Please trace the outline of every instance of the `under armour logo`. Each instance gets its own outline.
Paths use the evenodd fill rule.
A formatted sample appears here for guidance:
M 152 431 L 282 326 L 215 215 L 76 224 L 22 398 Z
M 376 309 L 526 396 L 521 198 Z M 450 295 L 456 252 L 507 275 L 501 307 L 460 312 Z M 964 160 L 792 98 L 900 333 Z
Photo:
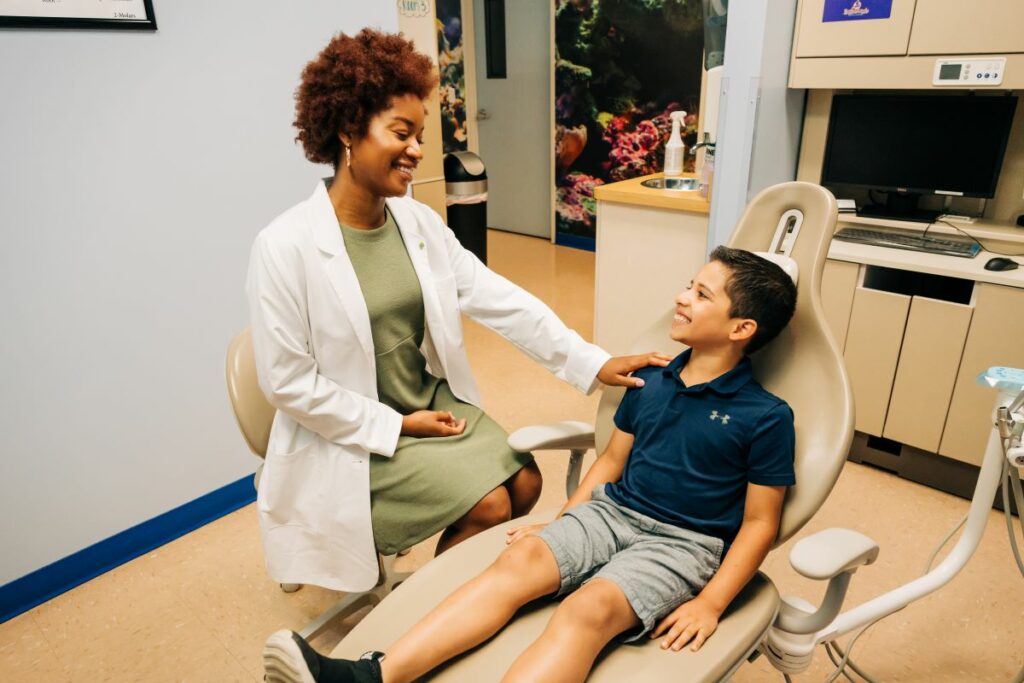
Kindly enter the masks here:
M 719 415 L 719 412 L 716 410 L 712 410 L 709 419 L 713 421 L 716 420 L 720 420 L 723 425 L 729 424 L 728 423 L 731 418 L 729 414 Z

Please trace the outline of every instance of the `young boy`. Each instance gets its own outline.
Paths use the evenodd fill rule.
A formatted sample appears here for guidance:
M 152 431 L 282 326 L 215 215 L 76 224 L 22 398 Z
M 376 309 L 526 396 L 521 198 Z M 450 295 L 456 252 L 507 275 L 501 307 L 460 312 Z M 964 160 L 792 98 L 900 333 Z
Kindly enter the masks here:
M 509 532 L 509 546 L 487 570 L 452 593 L 383 654 L 374 652 L 355 662 L 330 659 L 317 654 L 296 634 L 281 630 L 269 638 L 264 653 L 267 681 L 390 683 L 412 681 L 447 660 L 492 637 L 526 603 L 551 594 L 566 595 L 540 637 L 522 653 L 502 679 L 508 681 L 583 681 L 601 649 L 616 636 L 661 638 L 661 647 L 678 651 L 689 642 L 696 651 L 716 629 L 720 615 L 757 570 L 776 537 L 786 487 L 795 483 L 793 415 L 788 405 L 755 382 L 747 356 L 775 337 L 787 325 L 795 309 L 796 287 L 780 267 L 747 251 L 718 247 L 689 287 L 678 295 L 670 337 L 691 347 L 664 368 L 650 366 L 635 373 L 645 384 L 627 391 L 614 418 L 616 427 L 608 445 L 555 520 L 549 524 L 520 527 Z

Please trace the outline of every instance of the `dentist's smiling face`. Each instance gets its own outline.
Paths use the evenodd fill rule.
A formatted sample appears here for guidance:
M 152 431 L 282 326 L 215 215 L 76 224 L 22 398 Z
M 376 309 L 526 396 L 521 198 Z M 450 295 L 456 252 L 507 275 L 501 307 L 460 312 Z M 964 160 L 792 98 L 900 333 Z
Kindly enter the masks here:
M 677 295 L 675 312 L 669 336 L 674 340 L 690 346 L 716 346 L 729 342 L 731 333 L 735 330 L 738 320 L 730 316 L 732 304 L 725 287 L 732 272 L 724 265 L 717 261 L 711 261 L 703 266 L 689 286 Z
M 351 143 L 351 164 L 348 168 L 355 182 L 380 197 L 404 196 L 415 169 L 422 157 L 421 149 L 425 112 L 424 101 L 412 93 L 392 98 L 390 107 L 371 118 L 365 136 L 350 138 L 342 135 L 343 144 Z M 342 148 L 339 169 L 346 168 L 345 152 Z

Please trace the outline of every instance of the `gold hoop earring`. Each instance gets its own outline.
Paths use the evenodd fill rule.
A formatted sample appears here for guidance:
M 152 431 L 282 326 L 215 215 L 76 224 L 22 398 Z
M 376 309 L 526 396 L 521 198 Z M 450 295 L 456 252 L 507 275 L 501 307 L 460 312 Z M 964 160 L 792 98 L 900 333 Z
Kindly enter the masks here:
M 351 167 L 351 146 L 345 146 L 346 167 Z

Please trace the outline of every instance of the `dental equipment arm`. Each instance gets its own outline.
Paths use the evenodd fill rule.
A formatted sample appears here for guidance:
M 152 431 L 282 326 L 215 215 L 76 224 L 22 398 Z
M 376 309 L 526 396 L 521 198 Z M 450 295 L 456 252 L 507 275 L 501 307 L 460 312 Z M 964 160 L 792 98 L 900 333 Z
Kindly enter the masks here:
M 794 547 L 791 562 L 796 570 L 810 578 L 830 578 L 830 585 L 822 606 L 817 609 L 800 598 L 787 596 L 775 624 L 769 632 L 764 650 L 775 667 L 788 674 L 799 673 L 808 667 L 814 649 L 818 644 L 832 642 L 844 634 L 867 626 L 899 610 L 942 587 L 955 577 L 974 554 L 984 533 L 992 502 L 1004 476 L 1007 460 L 1019 466 L 1013 458 L 1021 456 L 1020 433 L 1024 419 L 1024 371 L 1005 368 L 991 368 L 978 378 L 978 383 L 1001 389 L 995 406 L 997 419 L 989 439 L 967 518 L 966 527 L 953 549 L 938 566 L 916 579 L 876 597 L 829 620 L 824 617 L 838 610 L 852 571 L 861 563 L 870 564 L 877 555 L 877 546 L 868 538 L 849 530 L 831 529 L 804 539 Z M 834 557 L 820 558 L 827 553 L 835 553 Z

